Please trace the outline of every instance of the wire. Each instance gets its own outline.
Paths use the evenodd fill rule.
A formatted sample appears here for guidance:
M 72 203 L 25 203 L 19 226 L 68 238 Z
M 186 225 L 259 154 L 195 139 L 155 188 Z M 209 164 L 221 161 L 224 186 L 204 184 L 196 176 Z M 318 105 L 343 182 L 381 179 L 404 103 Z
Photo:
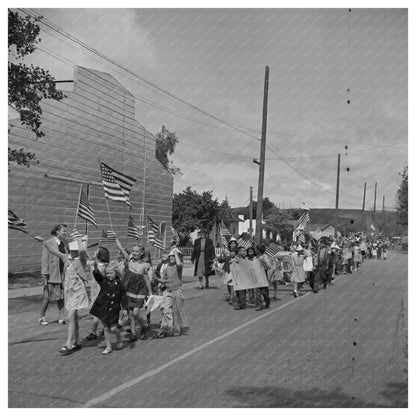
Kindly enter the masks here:
M 175 94 L 173 94 L 154 82 L 149 80 L 142 76 L 117 63 L 112 59 L 101 53 L 82 41 L 76 38 L 58 26 L 48 19 L 43 17 L 35 11 L 31 10 L 31 13 L 23 9 L 17 9 L 33 18 L 40 19 L 39 22 L 44 25 L 55 31 L 96 55 L 133 76 L 139 79 L 149 86 L 157 92 L 177 101 L 190 108 L 226 126 L 258 141 L 260 141 L 260 139 L 248 133 L 244 130 L 235 126 L 231 123 L 211 114 L 204 110 L 188 102 Z

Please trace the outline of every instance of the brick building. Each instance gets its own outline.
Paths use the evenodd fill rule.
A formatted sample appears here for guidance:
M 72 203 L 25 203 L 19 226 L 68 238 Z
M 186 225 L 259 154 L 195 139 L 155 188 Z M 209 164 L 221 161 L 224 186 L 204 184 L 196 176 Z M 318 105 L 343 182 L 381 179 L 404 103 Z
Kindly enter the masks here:
M 54 225 L 62 222 L 73 228 L 76 219 L 78 229 L 85 234 L 85 221 L 75 217 L 81 183 L 89 184 L 90 198 L 97 220 L 97 228 L 88 224 L 89 245 L 97 241 L 103 229 L 110 230 L 110 221 L 102 187 L 98 158 L 111 167 L 136 179 L 130 195 L 131 211 L 127 204 L 115 201 L 108 201 L 113 229 L 127 248 L 135 241 L 127 236 L 127 226 L 130 213 L 138 224 L 142 211 L 145 226 L 147 215 L 158 222 L 167 222 L 166 242 L 170 241 L 172 211 L 173 179 L 169 172 L 155 159 L 155 139 L 135 118 L 135 97 L 109 74 L 76 66 L 72 91 L 65 91 L 66 98 L 61 101 L 43 101 L 42 129 L 46 136 L 37 140 L 33 132 L 22 127 L 19 120 L 9 120 L 9 147 L 20 148 L 36 153 L 39 164 L 29 167 L 11 166 L 8 178 L 8 206 L 19 216 L 24 218 L 30 233 L 48 238 Z M 41 245 L 23 233 L 9 229 L 9 272 L 40 271 Z M 141 243 L 147 244 L 147 228 L 145 228 Z M 113 246 L 110 251 L 113 259 L 117 250 Z M 152 246 L 151 251 L 153 257 L 157 254 Z

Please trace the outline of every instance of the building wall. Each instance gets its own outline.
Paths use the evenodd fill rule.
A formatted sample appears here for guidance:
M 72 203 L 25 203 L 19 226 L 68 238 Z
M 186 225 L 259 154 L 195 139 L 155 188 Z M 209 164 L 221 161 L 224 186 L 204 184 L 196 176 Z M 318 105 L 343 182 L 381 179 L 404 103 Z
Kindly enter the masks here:
M 167 225 L 167 241 L 170 242 L 173 188 L 173 178 L 155 158 L 155 139 L 135 118 L 135 101 L 133 95 L 108 74 L 76 66 L 73 91 L 65 91 L 66 98 L 60 102 L 50 100 L 43 103 L 42 128 L 46 136 L 36 140 L 34 133 L 22 127 L 18 120 L 10 120 L 9 147 L 22 148 L 35 153 L 40 163 L 29 168 L 12 166 L 9 173 L 8 205 L 17 215 L 25 219 L 30 233 L 49 239 L 51 230 L 57 223 L 66 223 L 71 229 L 77 221 L 77 228 L 85 234 L 85 221 L 75 217 L 81 183 L 90 183 L 90 200 L 95 211 L 97 226 L 88 225 L 89 244 L 97 242 L 103 229 L 110 229 L 110 223 L 124 245 L 129 248 L 135 240 L 127 237 L 127 227 L 130 208 L 123 202 L 108 201 L 110 220 L 102 187 L 98 158 L 113 168 L 136 179 L 131 194 L 131 214 L 138 224 L 140 212 L 144 206 L 144 226 L 148 215 L 158 222 L 165 221 Z M 9 272 L 35 271 L 40 269 L 41 245 L 23 233 L 9 229 Z M 147 227 L 142 239 L 142 244 L 147 244 Z M 116 247 L 111 247 L 111 255 L 115 259 Z M 154 258 L 158 253 L 152 247 L 150 252 Z M 64 177 L 59 179 L 54 176 Z

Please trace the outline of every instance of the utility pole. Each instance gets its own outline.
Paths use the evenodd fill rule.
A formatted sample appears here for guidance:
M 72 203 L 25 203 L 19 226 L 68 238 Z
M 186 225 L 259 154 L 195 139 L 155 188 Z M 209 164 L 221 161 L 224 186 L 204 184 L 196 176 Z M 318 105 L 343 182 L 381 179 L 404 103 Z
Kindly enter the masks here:
M 365 207 L 366 189 L 366 183 L 365 181 L 364 188 L 363 198 L 362 213 L 362 230 L 365 231 Z
M 337 168 L 337 175 L 336 194 L 336 224 L 335 229 L 336 227 L 335 235 L 337 238 L 339 223 L 339 196 L 340 176 L 340 153 L 338 153 Z
M 251 185 L 250 188 L 250 194 L 249 213 L 249 232 L 251 238 L 253 235 L 253 189 Z
M 376 204 L 377 188 L 377 181 L 375 184 L 374 202 L 374 209 L 373 218 L 375 224 L 376 221 Z
M 256 220 L 256 224 L 255 241 L 256 245 L 260 245 L 262 234 L 262 225 L 263 203 L 264 176 L 265 166 L 266 135 L 267 123 L 267 112 L 268 96 L 269 74 L 269 68 L 267 65 L 265 68 L 264 97 L 263 102 L 262 131 L 261 136 L 260 161 L 257 199 Z
M 385 204 L 385 196 L 383 195 L 382 209 L 382 213 L 384 216 Z

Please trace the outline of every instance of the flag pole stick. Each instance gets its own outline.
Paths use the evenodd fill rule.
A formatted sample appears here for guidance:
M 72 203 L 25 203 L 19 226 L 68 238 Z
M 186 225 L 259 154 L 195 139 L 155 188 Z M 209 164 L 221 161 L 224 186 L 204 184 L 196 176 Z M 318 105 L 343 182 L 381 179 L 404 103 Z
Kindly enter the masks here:
M 111 231 L 113 231 L 113 227 L 112 224 L 110 211 L 109 206 L 108 198 L 106 198 L 106 203 L 109 219 L 110 227 Z
M 85 234 L 88 235 L 88 222 L 89 221 L 85 220 Z M 87 185 L 87 189 L 86 194 L 87 192 L 87 198 L 89 202 L 89 185 Z
M 79 194 L 78 203 L 75 216 L 74 223 L 74 229 L 76 229 L 78 213 L 79 213 L 79 209 L 81 194 L 83 185 L 81 183 Z

